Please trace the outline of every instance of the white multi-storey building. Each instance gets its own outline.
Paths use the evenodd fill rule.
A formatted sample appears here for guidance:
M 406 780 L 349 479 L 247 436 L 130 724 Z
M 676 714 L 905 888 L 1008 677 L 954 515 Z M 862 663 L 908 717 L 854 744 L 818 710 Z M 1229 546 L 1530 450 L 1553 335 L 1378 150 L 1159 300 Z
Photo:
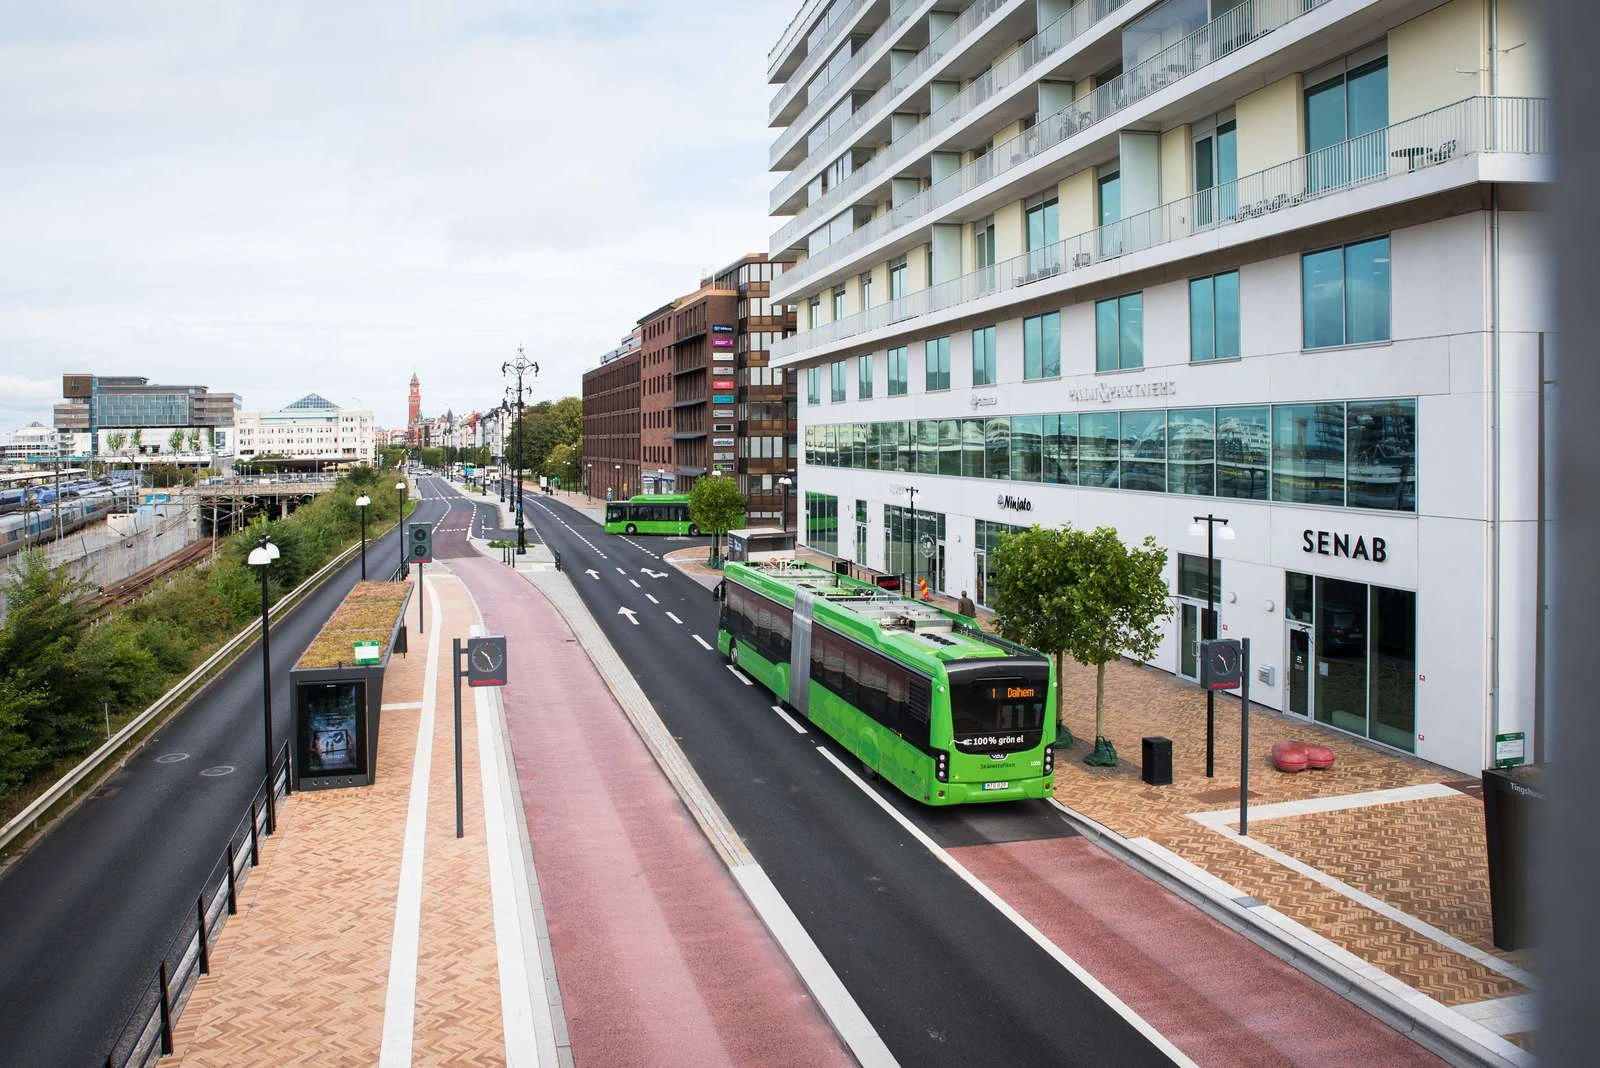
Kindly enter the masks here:
M 790 265 L 772 284 L 772 299 L 798 306 L 798 334 L 773 345 L 774 362 L 802 375 L 800 480 L 808 543 L 879 569 L 927 576 L 934 588 L 986 598 L 999 533 L 1029 523 L 1114 526 L 1128 542 L 1152 535 L 1167 549 L 1175 612 L 1155 664 L 1192 679 L 1207 601 L 1205 516 L 1228 520 L 1216 545 L 1219 631 L 1253 643 L 1252 698 L 1467 772 L 1491 763 L 1496 735 L 1525 732 L 1531 758 L 1540 751 L 1542 366 L 1552 324 L 1536 208 L 1550 173 L 1549 112 L 1535 0 L 821 0 L 806 3 L 769 58 L 775 124 L 772 258 Z
M 374 413 L 370 410 L 343 409 L 316 394 L 309 394 L 276 412 L 240 412 L 236 434 L 238 459 L 244 462 L 267 456 L 334 463 L 374 463 L 376 450 Z

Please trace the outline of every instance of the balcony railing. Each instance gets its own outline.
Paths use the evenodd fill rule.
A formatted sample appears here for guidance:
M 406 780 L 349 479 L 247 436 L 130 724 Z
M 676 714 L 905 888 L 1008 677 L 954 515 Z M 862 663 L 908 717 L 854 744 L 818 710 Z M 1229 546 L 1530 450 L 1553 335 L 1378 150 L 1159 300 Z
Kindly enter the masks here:
M 1549 101 L 1540 98 L 1472 97 L 1269 168 L 981 269 L 775 343 L 770 354 L 776 359 L 1049 279 L 1108 260 L 1281 211 L 1357 187 L 1483 153 L 1547 154 L 1552 150 Z
M 831 11 L 816 48 L 809 50 L 806 57 L 773 98 L 769 111 L 769 120 L 775 118 L 800 89 L 808 82 L 822 60 L 833 52 L 839 42 L 835 31 L 841 26 L 850 24 L 869 0 L 839 0 Z
M 805 129 L 818 110 L 810 103 L 772 146 L 768 165 L 775 165 L 789 150 L 803 131 L 808 139 L 807 157 L 828 154 L 834 148 L 845 143 L 862 127 L 883 117 L 883 109 L 936 62 L 952 51 L 975 29 L 997 12 L 1024 0 L 976 0 L 945 31 L 931 41 L 858 108 L 845 117 L 819 140 Z M 879 42 L 869 41 L 838 77 L 852 76 L 858 72 Z M 915 5 L 908 0 L 899 18 L 893 12 L 880 31 L 899 26 L 915 10 Z
M 790 285 L 814 275 L 877 238 L 918 219 L 1001 174 L 1016 169 L 1149 96 L 1222 59 L 1255 40 L 1326 4 L 1329 0 L 1248 0 L 1200 29 L 1084 97 L 1056 111 L 1016 137 L 994 147 L 992 151 L 786 271 L 783 280 Z M 889 168 L 893 147 L 879 167 L 876 159 L 837 189 L 844 196 L 857 176 L 863 182 Z M 774 240 L 774 251 L 781 251 L 782 243 Z M 948 107 L 930 118 L 937 120 Z
M 945 130 L 1028 74 L 1034 67 L 1072 43 L 1111 12 L 1123 6 L 1129 0 L 1083 0 L 1049 26 L 1024 42 L 1018 50 L 979 76 L 942 107 L 921 119 L 917 125 L 894 141 L 817 202 L 807 206 L 799 216 L 815 220 L 826 214 L 836 213 L 838 205 Z M 805 183 L 806 169 L 800 168 L 787 174 L 772 191 L 769 209 L 775 211 Z M 838 143 L 817 147 L 815 154 L 838 149 Z

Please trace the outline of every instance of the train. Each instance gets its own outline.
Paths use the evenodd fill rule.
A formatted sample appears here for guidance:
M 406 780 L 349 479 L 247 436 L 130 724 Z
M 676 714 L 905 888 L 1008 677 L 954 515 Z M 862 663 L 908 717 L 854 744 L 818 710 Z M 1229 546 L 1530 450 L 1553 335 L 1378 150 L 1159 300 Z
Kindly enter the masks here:
M 28 546 L 55 537 L 57 530 L 57 496 L 54 487 L 27 487 L 27 511 L 23 510 L 21 487 L 0 491 L 0 557 L 10 555 Z M 59 510 L 60 530 L 62 534 L 76 530 L 100 519 L 117 508 L 118 502 L 127 500 L 131 485 L 128 479 L 111 479 L 102 481 L 84 480 L 61 484 Z

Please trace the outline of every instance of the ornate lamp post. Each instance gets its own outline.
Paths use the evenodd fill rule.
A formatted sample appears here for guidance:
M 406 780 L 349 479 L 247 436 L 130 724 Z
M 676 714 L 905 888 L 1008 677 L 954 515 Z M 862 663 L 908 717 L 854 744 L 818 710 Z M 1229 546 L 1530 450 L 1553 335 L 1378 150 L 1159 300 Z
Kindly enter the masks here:
M 515 374 L 516 386 L 506 388 L 507 399 L 515 402 L 516 414 L 515 418 L 517 475 L 514 504 L 517 526 L 517 554 L 525 554 L 526 548 L 523 490 L 523 409 L 525 397 L 531 394 L 531 386 L 524 386 L 524 376 L 536 377 L 539 372 L 539 364 L 526 358 L 523 349 L 519 346 L 516 359 L 502 363 L 502 373 L 509 376 Z
M 399 523 L 401 535 L 400 542 L 400 572 L 405 573 L 405 517 L 406 513 L 405 508 L 407 493 L 407 483 L 403 479 L 396 482 L 394 487 L 399 495 Z

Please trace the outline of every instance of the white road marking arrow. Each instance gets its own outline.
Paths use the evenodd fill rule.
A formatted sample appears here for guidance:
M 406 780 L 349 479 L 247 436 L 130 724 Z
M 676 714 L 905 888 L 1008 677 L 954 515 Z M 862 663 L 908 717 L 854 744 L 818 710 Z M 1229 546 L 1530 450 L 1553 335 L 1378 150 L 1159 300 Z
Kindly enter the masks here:
M 599 576 L 598 572 L 592 569 L 588 569 L 584 572 L 597 580 Z
M 656 579 L 667 577 L 667 573 L 655 571 L 648 568 L 641 568 L 641 571 L 651 578 Z
M 639 624 L 634 611 L 626 607 L 619 607 L 618 613 L 626 616 L 634 626 Z

